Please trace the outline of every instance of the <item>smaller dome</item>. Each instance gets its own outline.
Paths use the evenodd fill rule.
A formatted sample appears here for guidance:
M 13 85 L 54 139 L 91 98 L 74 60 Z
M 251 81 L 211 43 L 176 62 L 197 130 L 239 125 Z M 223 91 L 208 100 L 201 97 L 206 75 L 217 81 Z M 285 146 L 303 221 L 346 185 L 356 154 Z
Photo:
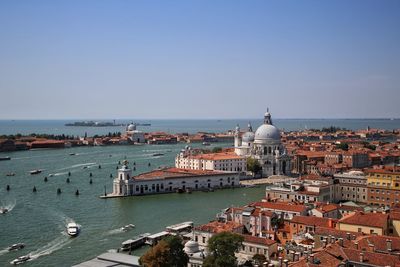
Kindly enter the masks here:
M 190 240 L 185 244 L 184 249 L 185 253 L 188 254 L 192 254 L 197 252 L 200 251 L 199 246 L 200 245 L 196 242 L 192 240 Z
M 254 132 L 247 132 L 243 134 L 242 139 L 243 142 L 253 142 L 255 138 L 255 136 Z
M 136 130 L 136 125 L 131 123 L 131 124 L 128 125 L 127 131 L 132 131 Z

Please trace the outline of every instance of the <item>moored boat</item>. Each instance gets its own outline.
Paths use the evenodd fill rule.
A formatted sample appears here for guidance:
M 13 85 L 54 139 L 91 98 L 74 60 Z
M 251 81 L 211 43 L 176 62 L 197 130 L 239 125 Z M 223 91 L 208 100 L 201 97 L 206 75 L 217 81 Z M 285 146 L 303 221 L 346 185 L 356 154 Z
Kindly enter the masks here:
M 158 156 L 162 156 L 165 154 L 161 153 L 155 153 L 151 156 L 155 157 Z
M 78 224 L 74 223 L 68 223 L 67 228 L 67 234 L 71 236 L 71 237 L 75 237 L 79 235 L 80 231 L 80 228 Z
M 146 238 L 152 234 L 149 233 L 145 233 L 133 238 L 134 239 L 130 239 L 123 242 L 121 247 L 120 249 L 121 251 L 125 251 L 132 250 L 141 246 L 145 244 Z
M 0 157 L 0 160 L 11 160 L 11 157 L 7 156 L 5 157 Z

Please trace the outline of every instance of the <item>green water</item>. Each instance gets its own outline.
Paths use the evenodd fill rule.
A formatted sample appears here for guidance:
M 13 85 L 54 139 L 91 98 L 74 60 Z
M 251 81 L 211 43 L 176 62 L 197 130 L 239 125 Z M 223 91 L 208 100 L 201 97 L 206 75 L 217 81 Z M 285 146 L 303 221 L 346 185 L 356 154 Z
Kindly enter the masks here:
M 138 146 L 83 147 L 57 150 L 43 150 L 8 153 L 12 161 L 0 161 L 0 198 L 1 206 L 14 207 L 8 214 L 0 214 L 0 266 L 8 266 L 9 262 L 19 256 L 31 253 L 34 259 L 23 266 L 70 266 L 92 258 L 110 249 L 117 249 L 123 241 L 141 233 L 149 232 L 153 233 L 163 230 L 165 226 L 190 220 L 196 224 L 205 223 L 215 218 L 215 214 L 222 209 L 231 205 L 241 205 L 263 198 L 264 188 L 218 190 L 212 193 L 196 192 L 192 194 L 171 194 L 101 200 L 98 196 L 104 193 L 104 185 L 110 192 L 112 183 L 111 174 L 115 174 L 118 161 L 126 159 L 131 163 L 136 162 L 136 174 L 162 166 L 172 165 L 175 156 L 184 145 Z M 76 238 L 72 239 L 65 235 L 65 224 L 73 220 L 82 226 L 82 233 Z M 23 241 L 27 246 L 23 250 L 16 252 L 3 251 L 8 245 Z M 136 228 L 131 231 L 123 233 L 117 229 L 129 223 L 135 224 Z M 29 171 L 34 169 L 43 169 L 42 174 L 30 175 Z M 51 173 L 56 174 L 45 183 L 43 178 Z M 163 153 L 166 155 L 156 158 L 152 157 L 152 153 Z M 67 173 L 71 171 L 70 184 L 66 183 Z M 89 184 L 89 173 L 93 173 L 93 184 Z M 4 176 L 10 172 L 15 172 L 16 176 L 10 177 Z M 11 190 L 7 193 L 5 185 L 11 185 Z M 57 188 L 61 188 L 63 194 L 57 195 Z M 81 192 L 79 196 L 74 196 L 77 189 Z M 36 185 L 37 193 L 31 192 Z M 73 157 L 69 153 L 77 153 Z M 151 161 L 151 167 L 147 166 Z

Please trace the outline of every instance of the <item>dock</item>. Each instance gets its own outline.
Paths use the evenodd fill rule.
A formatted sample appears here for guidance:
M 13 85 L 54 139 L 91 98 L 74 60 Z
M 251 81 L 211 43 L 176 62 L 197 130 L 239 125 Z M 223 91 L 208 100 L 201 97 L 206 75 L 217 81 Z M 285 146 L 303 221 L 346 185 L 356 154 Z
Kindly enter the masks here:
M 123 267 L 140 267 L 139 261 L 139 257 L 120 253 L 111 252 L 107 252 L 100 255 L 95 258 L 90 260 L 73 266 L 74 267 L 96 267 L 100 266 L 105 267 L 116 267 L 114 266 Z

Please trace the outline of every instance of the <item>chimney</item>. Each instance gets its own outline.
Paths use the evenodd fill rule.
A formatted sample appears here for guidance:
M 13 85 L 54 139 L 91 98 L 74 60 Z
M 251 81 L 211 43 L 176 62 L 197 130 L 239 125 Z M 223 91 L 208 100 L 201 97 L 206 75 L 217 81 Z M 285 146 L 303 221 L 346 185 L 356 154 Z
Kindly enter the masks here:
M 359 260 L 360 262 L 364 262 L 364 253 L 362 252 L 360 252 L 359 256 Z
M 331 237 L 333 236 L 329 235 L 327 239 L 327 244 L 331 243 Z
M 288 267 L 289 266 L 289 262 L 286 258 L 283 262 L 284 263 L 284 267 Z
M 268 267 L 274 267 L 274 264 L 270 263 L 269 262 Z
M 344 246 L 344 242 L 343 238 L 339 238 L 338 241 L 339 239 L 339 244 L 342 248 Z
M 358 242 L 353 243 L 355 244 L 356 250 L 358 250 L 359 249 L 358 244 Z
M 374 244 L 369 244 L 369 251 L 371 252 L 375 252 L 375 248 Z
M 356 238 L 356 236 L 354 235 L 352 235 L 352 239 L 355 240 Z
M 333 235 L 331 238 L 331 242 L 333 245 L 336 241 L 336 239 Z
M 295 262 L 299 261 L 300 255 L 300 254 L 301 253 L 297 252 L 296 251 L 294 261 L 297 261 Z
M 310 263 L 313 264 L 314 264 L 314 254 L 311 254 L 309 260 Z
M 309 262 L 309 255 L 308 251 L 305 251 L 304 253 L 306 261 L 307 262 Z
M 290 251 L 290 261 L 294 262 L 295 260 L 295 252 L 294 251 Z
M 351 240 L 351 234 L 347 232 L 346 234 L 347 240 Z
M 323 248 L 325 248 L 327 244 L 327 240 L 325 237 L 322 242 Z
M 387 251 L 390 252 L 392 251 L 392 240 L 388 239 L 386 239 Z

